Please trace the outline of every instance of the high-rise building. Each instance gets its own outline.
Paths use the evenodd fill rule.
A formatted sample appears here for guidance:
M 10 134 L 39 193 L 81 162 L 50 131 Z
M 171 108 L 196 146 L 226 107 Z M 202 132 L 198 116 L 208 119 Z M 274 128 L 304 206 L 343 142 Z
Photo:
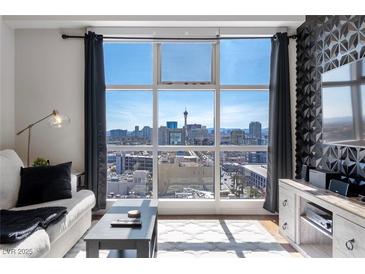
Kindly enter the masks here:
M 231 131 L 231 144 L 234 145 L 242 145 L 244 143 L 244 139 L 245 135 L 244 136 L 244 131 L 240 129 L 235 129 Z
M 169 133 L 169 129 L 167 127 L 163 126 L 161 126 L 158 131 L 158 141 L 159 145 L 167 145 L 168 143 Z
M 244 172 L 247 184 L 250 186 L 256 187 L 258 189 L 263 191 L 264 194 L 267 182 L 267 166 L 265 165 L 244 165 L 243 168 L 244 168 Z
M 121 174 L 124 172 L 123 157 L 119 154 L 117 155 L 116 156 L 116 173 Z
M 108 164 L 114 164 L 116 161 L 116 154 L 114 153 L 108 153 L 107 156 L 107 160 Z
M 166 123 L 166 127 L 169 129 L 176 129 L 178 126 L 178 122 L 176 121 L 167 121 Z
M 260 136 L 262 135 L 261 132 L 262 126 L 260 122 L 256 121 L 251 121 L 249 125 L 249 134 L 250 138 L 258 140 L 261 140 L 262 137 Z
M 153 161 L 152 156 L 153 155 L 144 155 L 128 154 L 124 154 L 122 157 L 122 164 L 124 168 L 124 170 L 148 170 L 152 172 Z
M 248 158 L 249 163 L 267 163 L 267 152 L 263 151 L 259 152 L 249 152 L 249 160 Z
M 151 140 L 152 134 L 152 128 L 148 126 L 144 126 L 142 130 L 142 137 L 147 140 Z
M 135 132 L 134 130 L 135 137 L 139 137 L 140 132 L 139 131 L 139 126 L 136 125 L 135 128 Z
M 191 140 L 192 140 L 194 145 L 207 145 L 208 143 L 208 131 L 205 125 L 200 128 L 194 128 L 189 131 L 188 132 L 190 141 Z M 188 126 L 189 128 L 189 125 Z
M 183 145 L 184 136 L 183 133 L 182 129 L 169 129 L 169 139 L 168 144 L 171 145 Z

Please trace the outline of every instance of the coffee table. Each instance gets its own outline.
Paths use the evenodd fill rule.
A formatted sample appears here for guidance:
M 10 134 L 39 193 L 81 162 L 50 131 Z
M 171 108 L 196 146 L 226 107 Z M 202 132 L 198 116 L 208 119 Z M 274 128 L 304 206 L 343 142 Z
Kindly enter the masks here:
M 136 257 L 141 258 L 151 258 L 156 256 L 157 250 L 157 223 L 158 219 L 157 208 L 157 201 L 144 199 L 128 199 L 124 200 L 118 200 L 113 205 L 94 227 L 91 228 L 84 239 L 86 242 L 86 258 L 99 258 L 99 250 L 107 249 L 108 250 L 121 250 L 119 251 L 134 249 L 136 250 Z M 127 218 L 127 211 L 135 209 L 140 209 L 142 225 L 140 228 L 125 227 L 121 228 L 111 227 L 110 223 L 114 220 L 119 219 Z M 122 252 L 121 252 L 118 254 L 127 254 Z

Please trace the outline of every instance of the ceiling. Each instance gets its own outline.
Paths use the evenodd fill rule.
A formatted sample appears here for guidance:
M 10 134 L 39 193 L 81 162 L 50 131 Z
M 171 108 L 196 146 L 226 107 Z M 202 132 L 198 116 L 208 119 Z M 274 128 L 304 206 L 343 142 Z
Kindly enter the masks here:
M 176 15 L 178 16 L 170 15 L 165 16 L 153 15 L 148 16 L 136 15 L 95 15 L 65 16 L 61 15 L 53 16 L 23 16 L 17 15 L 15 16 L 3 16 L 3 20 L 6 24 L 15 29 L 60 28 L 75 28 L 98 27 L 285 27 L 289 29 L 294 30 L 302 24 L 305 20 L 305 15 L 234 15 L 230 16 L 222 15 Z

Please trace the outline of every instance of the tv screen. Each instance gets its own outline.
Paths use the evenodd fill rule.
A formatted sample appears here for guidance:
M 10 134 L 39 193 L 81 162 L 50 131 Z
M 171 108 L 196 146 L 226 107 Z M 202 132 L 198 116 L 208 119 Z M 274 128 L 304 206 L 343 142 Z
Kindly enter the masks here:
M 322 104 L 323 118 L 322 122 L 323 136 L 323 142 L 356 146 L 365 146 L 365 57 L 359 61 L 344 65 L 329 71 L 322 74 Z

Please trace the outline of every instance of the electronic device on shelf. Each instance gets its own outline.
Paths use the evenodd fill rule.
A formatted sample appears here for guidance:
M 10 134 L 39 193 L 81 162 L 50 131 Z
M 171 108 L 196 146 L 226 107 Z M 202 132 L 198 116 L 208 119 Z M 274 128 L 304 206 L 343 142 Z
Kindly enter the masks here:
M 308 182 L 309 180 L 309 173 L 311 169 L 312 169 L 314 168 L 307 165 L 303 164 L 302 166 L 302 170 L 301 177 L 302 179 Z
M 330 234 L 332 234 L 332 228 L 333 222 L 332 213 L 329 211 L 311 202 L 309 202 L 306 204 L 304 216 L 309 221 L 322 229 L 326 231 Z
M 341 174 L 336 172 L 332 172 L 323 170 L 315 169 L 310 169 L 309 172 L 309 179 L 310 183 L 317 187 L 325 189 L 328 189 L 329 187 L 330 181 L 333 179 L 339 179 L 341 178 Z
M 357 185 L 340 180 L 339 180 L 334 179 L 330 180 L 329 190 L 333 192 L 337 193 L 343 196 L 350 197 L 357 197 L 359 194 L 359 190 Z

